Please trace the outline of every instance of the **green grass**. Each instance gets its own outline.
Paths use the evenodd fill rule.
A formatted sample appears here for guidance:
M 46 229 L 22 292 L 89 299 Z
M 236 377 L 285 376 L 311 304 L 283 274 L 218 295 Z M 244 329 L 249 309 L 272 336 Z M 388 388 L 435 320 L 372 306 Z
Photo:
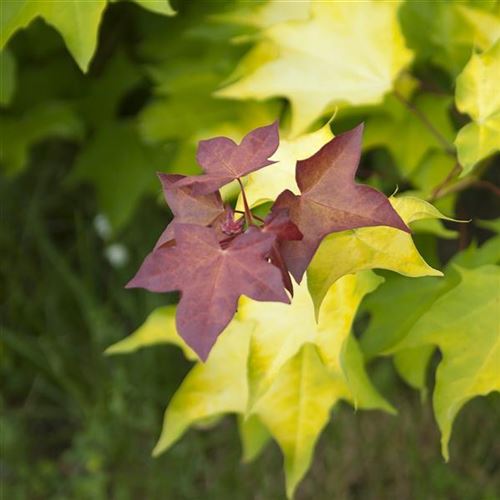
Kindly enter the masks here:
M 1 497 L 7 499 L 66 499 L 279 500 L 284 498 L 281 455 L 273 444 L 253 464 L 241 465 L 239 444 L 234 421 L 226 418 L 216 428 L 206 431 L 192 430 L 167 453 L 155 460 L 149 455 L 159 433 L 164 407 L 189 367 L 178 350 L 171 347 L 154 347 L 129 356 L 104 357 L 102 351 L 137 327 L 154 307 L 165 301 L 164 296 L 122 289 L 165 224 L 166 212 L 152 200 L 144 200 L 134 219 L 118 238 L 130 250 L 131 260 L 124 268 L 112 268 L 104 256 L 104 244 L 92 227 L 96 209 L 92 190 L 63 188 L 73 150 L 50 142 L 35 152 L 36 163 L 18 178 L 1 180 L 0 195 L 3 213 L 0 230 L 1 309 L 2 327 L 0 369 L 2 384 L 1 411 Z M 297 499 L 478 499 L 500 499 L 500 442 L 498 438 L 500 415 L 500 396 L 478 399 L 469 404 L 457 420 L 451 444 L 451 462 L 445 465 L 439 453 L 439 438 L 429 401 L 420 404 L 420 396 L 397 381 L 389 364 L 380 361 L 372 370 L 376 382 L 399 410 L 397 418 L 377 412 L 355 412 L 345 404 L 337 408 L 318 445 L 313 467 L 298 492 Z

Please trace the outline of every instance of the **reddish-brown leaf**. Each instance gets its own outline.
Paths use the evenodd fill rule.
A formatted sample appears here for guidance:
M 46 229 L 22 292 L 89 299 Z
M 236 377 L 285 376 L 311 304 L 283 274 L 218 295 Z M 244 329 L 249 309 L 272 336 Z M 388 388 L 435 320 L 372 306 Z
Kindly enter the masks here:
M 218 336 L 232 319 L 236 311 L 239 298 L 242 294 L 259 301 L 276 301 L 289 303 L 289 299 L 284 289 L 280 271 L 267 260 L 276 237 L 272 234 L 263 232 L 256 227 L 252 227 L 244 233 L 235 237 L 227 248 L 221 248 L 214 229 L 191 224 L 178 224 L 174 226 L 175 245 L 167 244 L 156 249 L 147 257 L 135 277 L 127 284 L 127 288 L 140 287 L 156 292 L 180 291 L 181 295 L 176 318 L 178 332 L 192 349 L 199 355 L 202 360 L 206 359 Z
M 287 240 L 301 240 L 303 236 L 294 223 L 290 220 L 288 208 L 277 208 L 273 207 L 270 213 L 266 218 L 262 227 L 262 231 L 273 234 L 277 237 L 273 244 L 270 255 L 270 261 L 280 270 L 285 287 L 293 297 L 293 284 L 290 278 L 288 269 L 280 251 L 280 242 Z
M 246 135 L 239 145 L 229 138 L 225 137 L 218 137 L 206 140 L 200 141 L 197 152 L 197 161 L 202 167 L 205 173 L 199 176 L 188 177 L 181 182 L 183 186 L 192 186 L 192 192 L 196 194 L 207 194 L 215 191 L 224 185 L 234 180 L 273 163 L 269 158 L 277 149 L 279 144 L 278 121 L 273 124 L 255 129 Z
M 182 175 L 157 173 L 162 185 L 165 199 L 175 217 L 166 228 L 160 237 L 155 246 L 157 248 L 174 238 L 174 228 L 177 223 L 181 223 L 198 224 L 204 226 L 209 226 L 221 219 L 225 211 L 220 194 L 217 192 L 206 195 L 197 195 L 193 194 L 192 186 L 179 186 L 180 181 L 187 177 Z
M 361 125 L 334 138 L 310 158 L 297 163 L 296 180 L 302 194 L 298 196 L 287 190 L 280 195 L 274 204 L 275 208 L 288 208 L 291 218 L 303 235 L 303 239 L 299 241 L 283 241 L 280 245 L 281 253 L 292 275 L 299 283 L 323 237 L 333 232 L 369 226 L 389 226 L 409 232 L 408 228 L 390 204 L 386 196 L 373 188 L 355 183 L 355 175 L 360 157 L 363 126 Z

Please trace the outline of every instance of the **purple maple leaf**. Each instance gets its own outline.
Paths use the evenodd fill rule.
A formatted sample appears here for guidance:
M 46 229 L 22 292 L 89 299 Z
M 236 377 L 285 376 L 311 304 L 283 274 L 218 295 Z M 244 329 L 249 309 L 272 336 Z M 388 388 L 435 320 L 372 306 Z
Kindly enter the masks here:
M 255 300 L 266 301 L 290 302 L 284 288 L 280 271 L 267 260 L 276 238 L 274 234 L 266 233 L 255 227 L 249 228 L 246 232 L 235 237 L 225 249 L 220 246 L 215 229 L 192 224 L 177 223 L 174 228 L 175 245 L 165 245 L 155 249 L 145 260 L 135 277 L 127 284 L 127 288 L 141 287 L 154 292 L 165 292 L 179 290 L 181 294 L 176 317 L 177 328 L 180 335 L 202 360 L 206 359 L 217 338 L 231 320 L 235 314 L 239 297 L 245 295 Z
M 197 195 L 193 194 L 192 186 L 181 186 L 179 183 L 187 177 L 183 175 L 157 173 L 162 185 L 165 199 L 171 210 L 174 216 L 173 220 L 168 225 L 160 237 L 155 246 L 156 248 L 174 239 L 174 228 L 177 223 L 181 223 L 198 224 L 204 226 L 212 225 L 219 221 L 222 221 L 225 211 L 223 203 L 219 192 L 212 193 L 205 195 Z
M 296 179 L 301 192 L 298 196 L 287 190 L 280 194 L 274 205 L 275 208 L 288 208 L 292 220 L 303 235 L 303 239 L 299 241 L 283 241 L 280 245 L 281 253 L 289 270 L 299 283 L 322 239 L 330 233 L 344 230 L 370 226 L 389 226 L 409 232 L 408 228 L 393 208 L 384 194 L 371 187 L 355 183 L 355 174 L 360 160 L 363 125 L 359 126 L 334 138 L 308 159 L 297 162 Z
M 270 125 L 254 129 L 245 136 L 239 145 L 229 138 L 225 137 L 218 137 L 200 141 L 197 152 L 197 161 L 202 167 L 205 173 L 199 176 L 188 177 L 182 181 L 181 185 L 192 187 L 192 192 L 198 195 L 211 193 L 232 181 L 273 163 L 269 158 L 277 149 L 279 144 L 278 121 Z

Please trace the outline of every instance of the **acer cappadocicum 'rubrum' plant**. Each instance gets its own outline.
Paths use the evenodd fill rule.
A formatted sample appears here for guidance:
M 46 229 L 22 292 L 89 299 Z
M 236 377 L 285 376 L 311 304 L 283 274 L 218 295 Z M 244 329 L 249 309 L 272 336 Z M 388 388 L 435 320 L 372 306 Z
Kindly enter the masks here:
M 289 302 L 285 288 L 293 295 L 293 288 L 288 271 L 299 284 L 321 241 L 330 233 L 363 227 L 386 226 L 409 232 L 408 228 L 384 194 L 368 186 L 356 184 L 354 178 L 360 157 L 362 126 L 335 137 L 310 158 L 297 162 L 296 177 L 302 195 L 295 195 L 286 189 L 280 194 L 265 219 L 256 217 L 246 201 L 242 177 L 260 168 L 273 168 L 269 158 L 279 147 L 277 123 L 248 132 L 238 146 L 230 138 L 220 137 L 199 142 L 197 158 L 205 173 L 199 176 L 171 177 L 160 174 L 168 204 L 171 197 L 174 218 L 127 288 L 142 287 L 154 292 L 181 291 L 176 318 L 178 333 L 202 360 L 206 360 L 217 338 L 235 315 L 239 298 L 243 295 L 259 301 Z M 231 206 L 223 208 L 219 188 L 235 179 L 240 184 L 245 210 L 236 220 Z
M 388 198 L 374 188 L 354 182 L 361 151 L 362 125 L 333 138 L 323 133 L 320 148 L 296 164 L 297 195 L 285 188 L 262 217 L 255 214 L 246 197 L 244 175 L 280 167 L 271 158 L 279 146 L 277 122 L 248 133 L 238 145 L 224 136 L 200 142 L 197 158 L 206 173 L 198 176 L 159 174 L 165 197 L 174 217 L 127 287 L 141 287 L 156 292 L 181 291 L 179 305 L 154 314 L 140 331 L 109 349 L 110 353 L 124 352 L 148 343 L 147 337 L 154 333 L 151 343 L 174 342 L 201 360 L 179 388 L 166 413 L 164 430 L 155 450 L 155 455 L 171 446 L 190 425 L 228 413 L 241 413 L 240 428 L 246 456 L 255 456 L 272 435 L 283 449 L 289 497 L 309 467 L 314 446 L 334 404 L 342 398 L 361 408 L 394 411 L 369 381 L 357 341 L 350 335 L 352 323 L 362 298 L 377 288 L 383 280 L 367 269 L 383 266 L 411 276 L 441 275 L 425 263 L 412 243 L 408 223 L 421 218 L 444 218 L 433 206 L 415 197 Z M 319 298 L 310 287 L 319 279 L 312 277 L 309 286 L 304 274 L 321 243 L 336 235 L 367 245 L 372 238 L 372 249 L 381 241 L 392 267 L 385 263 L 379 252 L 368 265 L 362 250 L 351 247 L 350 255 L 342 254 L 342 244 L 329 253 L 330 264 L 340 257 L 348 266 L 325 278 L 329 283 Z M 218 188 L 235 180 L 239 184 L 242 211 L 224 203 Z M 290 272 L 296 281 L 295 291 Z
M 500 390 L 500 347 L 498 321 L 500 242 L 498 219 L 494 221 L 495 172 L 500 144 L 499 98 L 500 2 L 467 0 L 443 2 L 395 1 L 333 2 L 300 1 L 283 7 L 281 0 L 215 2 L 152 0 L 68 1 L 64 9 L 47 0 L 7 1 L 1 3 L 0 162 L 7 176 L 18 176 L 33 161 L 40 167 L 34 145 L 50 137 L 72 142 L 77 156 L 64 187 L 84 182 L 94 188 L 99 215 L 110 223 L 103 241 L 106 251 L 120 242 L 143 196 L 157 192 L 156 170 L 173 217 L 130 285 L 161 292 L 180 291 L 180 304 L 156 308 L 133 334 L 110 347 L 108 353 L 123 353 L 161 342 L 177 345 L 193 366 L 169 402 L 155 456 L 170 448 L 191 426 L 207 428 L 226 414 L 236 414 L 244 460 L 252 460 L 272 438 L 283 452 L 287 494 L 291 497 L 310 466 L 316 443 L 335 405 L 343 400 L 356 409 L 396 411 L 372 383 L 366 364 L 386 356 L 404 382 L 426 395 L 428 374 L 433 367 L 432 404 L 445 459 L 455 417 L 470 399 Z M 334 138 L 332 131 L 346 130 L 364 121 L 363 151 L 360 127 Z M 472 224 L 443 225 L 441 220 L 472 219 Z M 490 238 L 478 248 L 474 239 Z M 354 183 L 355 173 L 366 185 Z

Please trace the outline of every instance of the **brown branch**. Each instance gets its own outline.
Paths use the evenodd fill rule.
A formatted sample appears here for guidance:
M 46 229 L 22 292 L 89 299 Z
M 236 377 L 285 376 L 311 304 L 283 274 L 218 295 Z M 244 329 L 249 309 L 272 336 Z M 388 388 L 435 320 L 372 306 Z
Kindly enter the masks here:
M 453 167 L 443 181 L 436 186 L 432 191 L 431 195 L 429 197 L 429 201 L 432 202 L 441 197 L 441 193 L 447 186 L 454 177 L 459 174 L 462 168 L 458 162 L 456 162 Z
M 472 183 L 470 187 L 475 188 L 484 189 L 488 190 L 498 197 L 500 197 L 500 188 L 491 182 L 484 180 L 478 179 Z

